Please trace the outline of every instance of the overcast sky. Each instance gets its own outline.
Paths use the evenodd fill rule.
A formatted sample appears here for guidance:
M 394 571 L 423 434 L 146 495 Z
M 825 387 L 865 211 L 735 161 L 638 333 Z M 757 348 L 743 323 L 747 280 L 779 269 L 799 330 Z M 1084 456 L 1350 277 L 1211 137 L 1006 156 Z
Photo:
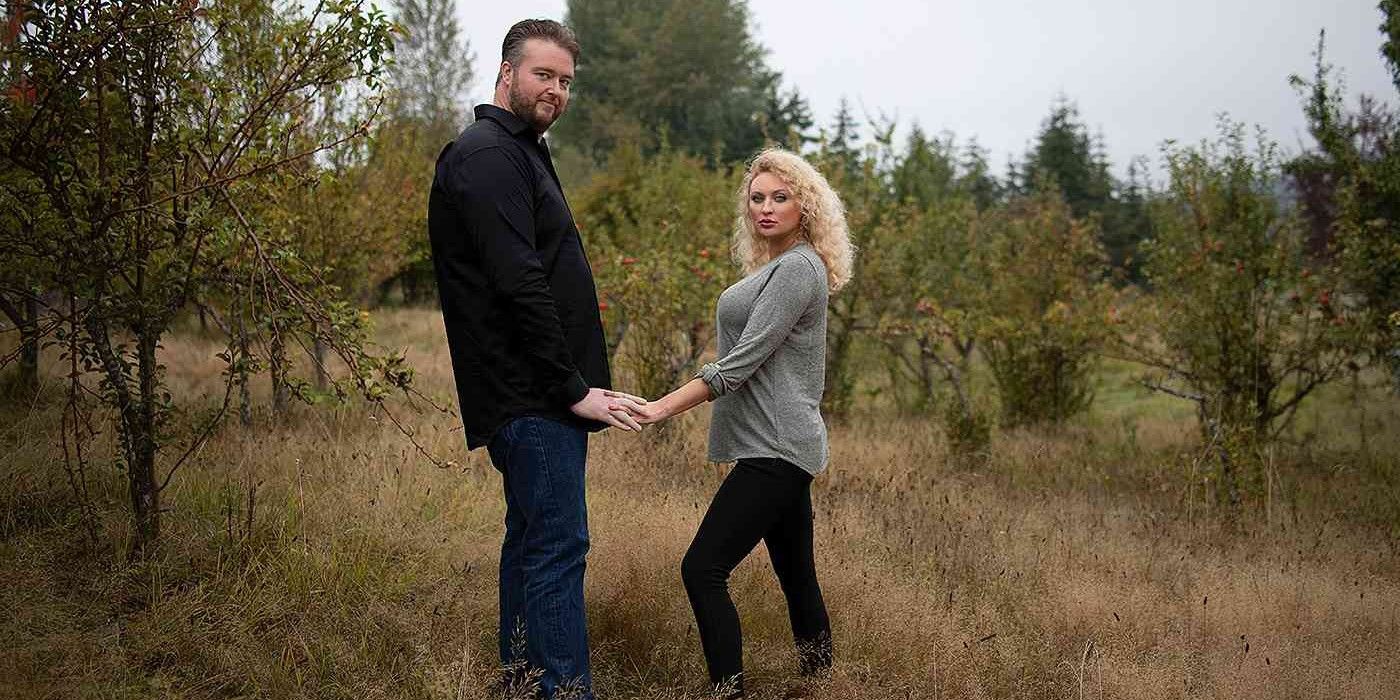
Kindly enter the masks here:
M 974 136 L 991 151 L 994 171 L 1002 174 L 1009 156 L 1021 157 L 1058 93 L 1076 101 L 1087 124 L 1102 132 L 1116 172 L 1122 173 L 1130 156 L 1149 155 L 1155 163 L 1162 140 L 1196 141 L 1213 135 L 1220 111 L 1249 124 L 1260 124 L 1287 149 L 1296 151 L 1306 136 L 1299 98 L 1288 82 L 1289 74 L 1311 75 L 1318 31 L 1327 29 L 1327 59 L 1345 74 L 1350 104 L 1363 91 L 1395 104 L 1395 92 L 1379 54 L 1381 17 L 1374 0 L 962 0 L 870 0 L 831 2 L 804 0 L 750 0 L 756 38 L 769 52 L 768 62 L 808 99 L 819 124 L 827 123 L 844 95 L 859 115 L 896 117 L 902 125 L 917 121 L 926 131 L 950 130 L 963 139 Z M 487 101 L 504 31 L 515 21 L 527 17 L 564 18 L 565 0 L 517 0 L 507 3 L 459 0 L 459 16 L 475 56 L 476 83 L 469 92 L 473 101 Z

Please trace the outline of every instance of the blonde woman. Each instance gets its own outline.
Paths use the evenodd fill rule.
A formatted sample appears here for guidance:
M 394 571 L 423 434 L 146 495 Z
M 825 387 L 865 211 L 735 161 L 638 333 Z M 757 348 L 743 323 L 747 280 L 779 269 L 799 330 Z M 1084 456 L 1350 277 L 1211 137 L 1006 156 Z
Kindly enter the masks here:
M 841 201 L 822 175 L 798 155 L 776 148 L 763 151 L 754 158 L 740 188 L 732 254 L 747 276 L 723 292 L 717 303 L 717 360 L 704 366 L 694 380 L 642 408 L 640 423 L 655 423 L 714 400 L 708 453 L 711 462 L 737 462 L 715 496 L 682 563 L 682 576 L 694 611 L 711 680 L 730 697 L 743 697 L 741 636 L 738 616 L 726 585 L 731 571 L 763 540 L 787 601 L 802 674 L 810 674 L 831 666 L 831 632 L 814 565 L 810 481 L 825 468 L 828 455 L 827 436 L 819 408 L 824 384 L 828 295 L 840 289 L 850 278 L 853 255 Z

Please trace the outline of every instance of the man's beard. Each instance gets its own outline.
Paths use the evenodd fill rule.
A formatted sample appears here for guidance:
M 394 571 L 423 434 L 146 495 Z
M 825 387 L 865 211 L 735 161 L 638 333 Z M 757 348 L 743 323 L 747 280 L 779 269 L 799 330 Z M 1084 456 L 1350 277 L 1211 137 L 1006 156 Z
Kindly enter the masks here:
M 554 107 L 548 117 L 542 117 L 537 113 L 536 108 L 539 102 L 528 97 L 517 88 L 518 82 L 513 82 L 508 95 L 510 111 L 532 127 L 537 134 L 543 134 L 562 115 L 564 110 L 558 105 L 550 105 Z

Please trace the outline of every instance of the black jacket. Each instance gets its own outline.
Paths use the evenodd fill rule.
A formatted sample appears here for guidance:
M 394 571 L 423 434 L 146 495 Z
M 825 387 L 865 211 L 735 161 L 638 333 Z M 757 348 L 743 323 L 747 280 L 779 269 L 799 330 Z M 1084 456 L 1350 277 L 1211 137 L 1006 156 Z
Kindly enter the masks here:
M 434 267 L 469 450 L 486 445 L 497 429 L 518 416 L 539 416 L 564 421 L 592 431 L 604 425 L 575 417 L 568 408 L 586 395 L 589 387 L 610 388 L 610 374 L 594 282 L 583 246 L 544 142 L 522 119 L 494 105 L 476 106 L 476 121 L 439 154 L 429 201 L 428 223 Z

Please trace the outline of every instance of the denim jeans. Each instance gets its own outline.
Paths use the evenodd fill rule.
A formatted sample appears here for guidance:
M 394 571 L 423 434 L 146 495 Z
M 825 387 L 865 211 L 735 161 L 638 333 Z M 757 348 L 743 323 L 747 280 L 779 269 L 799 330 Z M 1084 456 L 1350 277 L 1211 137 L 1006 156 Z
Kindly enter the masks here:
M 579 700 L 592 700 L 583 586 L 585 556 L 589 548 L 584 482 L 588 435 L 583 430 L 546 418 L 520 417 L 500 428 L 487 447 L 493 464 L 503 475 L 506 504 L 505 536 L 501 552 L 499 579 L 500 645 L 501 662 L 506 670 L 527 667 L 537 672 L 544 698 L 553 698 L 558 693 Z

